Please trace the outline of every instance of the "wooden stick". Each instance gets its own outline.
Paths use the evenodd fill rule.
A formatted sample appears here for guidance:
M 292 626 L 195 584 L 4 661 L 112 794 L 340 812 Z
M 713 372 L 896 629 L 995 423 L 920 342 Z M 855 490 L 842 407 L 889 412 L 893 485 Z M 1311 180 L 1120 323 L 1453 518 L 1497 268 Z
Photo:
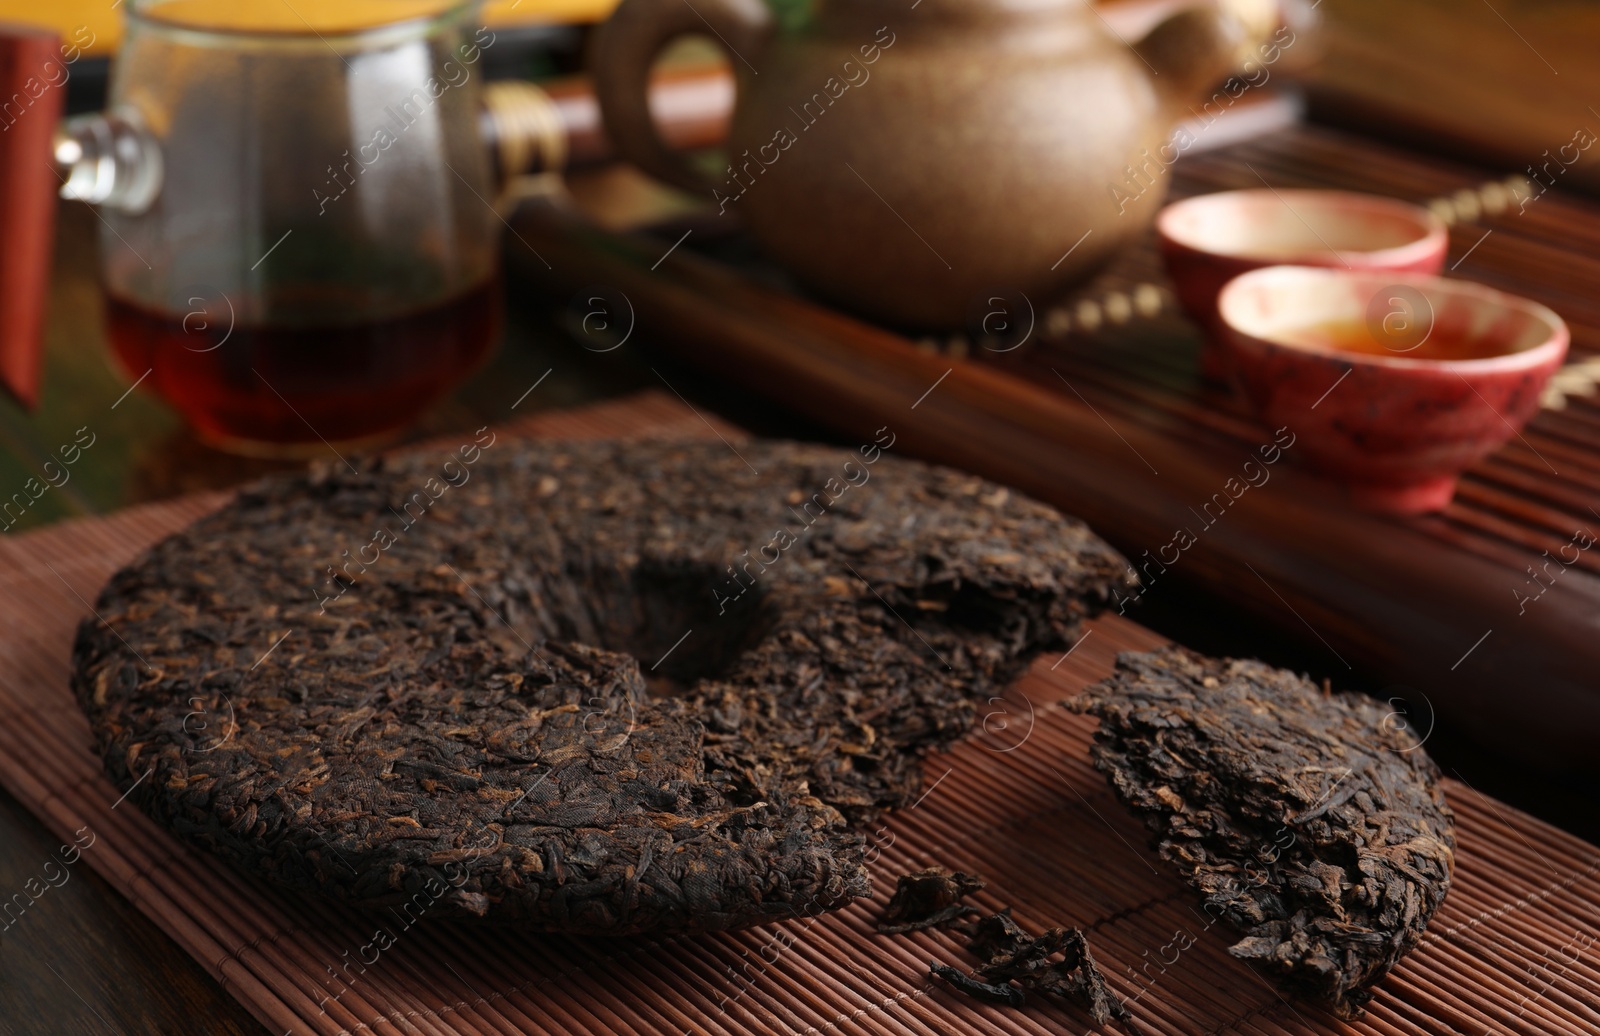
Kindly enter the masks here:
M 7 102 L 0 120 L 0 385 L 28 410 L 37 403 L 42 365 L 42 343 L 53 246 L 56 186 L 51 143 L 63 107 L 66 90 L 64 80 L 58 80 L 65 70 L 55 32 L 0 22 L 0 100 Z

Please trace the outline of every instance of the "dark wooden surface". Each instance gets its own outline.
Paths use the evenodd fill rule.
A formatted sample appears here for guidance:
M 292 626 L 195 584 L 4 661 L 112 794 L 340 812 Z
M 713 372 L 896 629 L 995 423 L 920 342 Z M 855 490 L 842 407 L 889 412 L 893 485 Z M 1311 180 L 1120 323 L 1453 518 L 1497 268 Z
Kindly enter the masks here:
M 192 959 L 112 887 L 85 865 L 64 870 L 69 877 L 55 888 L 41 868 L 57 854 L 60 843 L 8 794 L 0 791 L 0 896 L 13 897 L 33 878 L 48 890 L 0 935 L 0 1033 L 61 1036 L 111 1036 L 115 1034 L 259 1034 L 266 1031 Z

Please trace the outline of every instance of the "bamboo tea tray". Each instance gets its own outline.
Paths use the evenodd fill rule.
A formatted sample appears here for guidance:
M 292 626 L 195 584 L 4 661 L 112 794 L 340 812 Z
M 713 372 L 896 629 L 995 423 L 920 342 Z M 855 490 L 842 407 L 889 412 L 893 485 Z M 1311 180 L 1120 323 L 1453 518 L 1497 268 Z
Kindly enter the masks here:
M 1560 312 L 1572 329 L 1572 352 L 1529 428 L 1468 472 L 1452 505 L 1439 515 L 1409 521 L 1362 514 L 1291 460 L 1275 467 L 1270 484 L 1238 498 L 1215 523 L 1196 516 L 1270 437 L 1228 387 L 1206 382 L 1199 369 L 1200 332 L 1178 311 L 1151 237 L 1071 299 L 1008 301 L 1012 318 L 1033 328 L 1023 345 L 998 353 L 965 336 L 917 340 L 834 311 L 794 291 L 739 238 L 711 240 L 719 223 L 678 224 L 666 238 L 608 234 L 552 204 L 527 203 L 512 221 L 522 242 L 507 252 L 531 286 L 565 299 L 605 297 L 634 322 L 628 348 L 666 354 L 852 438 L 873 427 L 862 415 L 892 414 L 906 450 L 1017 486 L 1084 518 L 1144 571 L 1151 595 L 1185 582 L 1252 612 L 1326 663 L 1318 675 L 1352 678 L 1416 701 L 1419 695 L 1457 729 L 1540 766 L 1596 771 L 1600 721 L 1600 552 L 1588 552 L 1556 578 L 1543 567 L 1580 531 L 1600 535 L 1600 309 L 1600 203 L 1491 170 L 1465 166 L 1302 123 L 1249 141 L 1185 156 L 1166 172 L 1173 197 L 1236 188 L 1330 187 L 1371 192 L 1430 204 L 1451 223 L 1450 273 L 1535 299 Z M 1170 565 L 1156 557 L 1186 527 L 1198 541 Z
M 128 805 L 101 773 L 86 723 L 67 690 L 69 645 L 75 628 L 106 577 L 150 543 L 223 503 L 225 495 L 209 494 L 78 521 L 0 541 L 5 665 L 0 666 L 0 782 L 64 840 L 92 841 L 75 865 L 94 868 L 192 954 L 275 1034 L 688 1034 L 999 1034 L 1026 1036 L 1093 1031 L 1085 1014 L 1051 1003 L 1015 1010 L 974 1003 L 927 978 L 928 960 L 966 962 L 958 937 L 941 931 L 882 937 L 870 929 L 896 874 L 933 863 L 980 872 L 991 881 L 978 903 L 989 910 L 1009 905 L 1030 929 L 1066 923 L 1085 928 L 1115 991 L 1132 1005 L 1138 1032 L 1406 1036 L 1578 1033 L 1600 1031 L 1600 850 L 1450 780 L 1445 787 L 1460 824 L 1456 882 L 1419 949 L 1382 983 L 1365 1020 L 1343 1024 L 1308 1003 L 1284 1000 L 1264 978 L 1226 954 L 1226 933 L 1210 930 L 1188 891 L 1145 848 L 1141 826 L 1125 814 L 1087 756 L 1094 721 L 1062 709 L 1060 702 L 1108 673 L 1117 650 L 1152 648 L 1160 638 L 1125 619 L 1103 617 L 1067 656 L 1045 658 L 989 713 L 982 732 L 925 764 L 923 797 L 872 836 L 881 848 L 875 899 L 832 914 L 730 935 L 660 940 L 578 940 L 417 923 L 368 966 L 340 971 L 389 919 L 370 918 L 255 883 L 184 847 Z M 535 418 L 505 431 L 559 437 L 704 436 L 709 427 L 669 397 L 653 394 L 589 409 Z

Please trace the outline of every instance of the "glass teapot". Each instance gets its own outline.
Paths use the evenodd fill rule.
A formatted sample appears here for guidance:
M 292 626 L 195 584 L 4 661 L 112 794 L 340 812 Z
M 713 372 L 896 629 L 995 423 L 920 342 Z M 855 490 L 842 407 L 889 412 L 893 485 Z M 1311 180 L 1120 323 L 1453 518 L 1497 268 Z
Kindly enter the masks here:
M 101 225 L 100 262 L 110 342 L 125 376 L 178 410 L 207 443 L 240 453 L 291 455 L 389 437 L 459 384 L 488 355 L 499 331 L 498 230 L 491 157 L 479 135 L 480 59 L 496 38 L 477 18 L 478 0 L 382 0 L 340 5 L 338 21 L 305 6 L 306 22 L 288 5 L 247 0 L 128 0 L 126 37 L 114 62 L 106 111 L 67 120 L 51 141 L 60 195 L 96 204 Z M 28 111 L 11 128 L 40 132 Z

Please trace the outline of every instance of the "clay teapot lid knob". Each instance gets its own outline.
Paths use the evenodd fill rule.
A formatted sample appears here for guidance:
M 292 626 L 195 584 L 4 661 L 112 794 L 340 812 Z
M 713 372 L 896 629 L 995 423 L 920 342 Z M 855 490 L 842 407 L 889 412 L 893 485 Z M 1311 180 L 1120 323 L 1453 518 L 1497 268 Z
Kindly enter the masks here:
M 1181 10 L 1155 26 L 1134 48 L 1155 73 L 1155 83 L 1170 105 L 1180 108 L 1189 104 L 1235 72 L 1246 36 L 1245 26 L 1231 13 L 1217 7 L 1201 5 Z
M 66 67 L 55 32 L 11 23 L 0 23 L 0 100 L 8 102 L 0 107 L 0 384 L 25 407 L 33 409 L 39 393 L 45 312 L 48 294 L 58 181 L 53 159 L 53 140 L 64 105 Z

